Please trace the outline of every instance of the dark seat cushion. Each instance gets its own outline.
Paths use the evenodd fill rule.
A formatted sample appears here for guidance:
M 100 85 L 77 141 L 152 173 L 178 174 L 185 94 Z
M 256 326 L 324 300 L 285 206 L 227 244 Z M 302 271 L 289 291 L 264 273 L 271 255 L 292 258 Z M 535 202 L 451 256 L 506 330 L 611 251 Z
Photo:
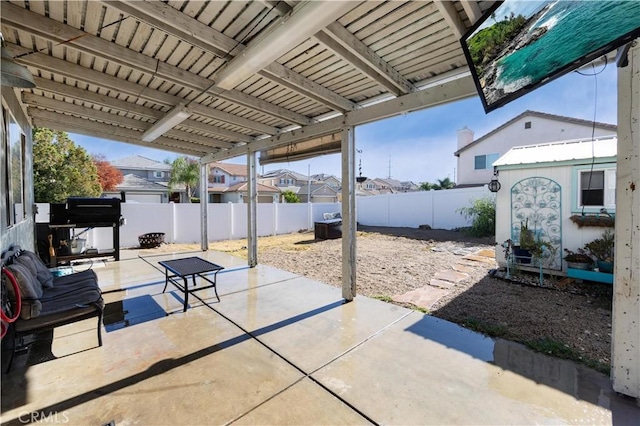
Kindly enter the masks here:
M 96 273 L 90 269 L 82 272 L 54 278 L 54 287 L 44 289 L 42 299 L 42 309 L 39 316 L 26 321 L 20 321 L 15 322 L 16 331 L 20 332 L 53 327 L 98 315 L 104 306 L 104 302 L 98 285 Z

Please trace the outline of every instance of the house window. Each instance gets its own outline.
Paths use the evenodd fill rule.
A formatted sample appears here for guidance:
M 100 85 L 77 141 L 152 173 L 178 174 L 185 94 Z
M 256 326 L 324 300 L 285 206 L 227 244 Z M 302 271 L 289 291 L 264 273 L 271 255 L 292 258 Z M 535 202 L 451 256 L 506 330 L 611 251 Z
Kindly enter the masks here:
M 481 155 L 475 156 L 474 165 L 474 170 L 480 170 L 491 169 L 493 164 L 499 157 L 499 153 L 492 153 L 494 154 Z
M 596 171 L 592 172 L 580 172 L 580 206 L 604 206 L 604 194 L 605 190 L 604 183 L 604 171 Z
M 154 177 L 157 178 L 162 178 L 163 176 L 163 172 L 161 171 L 155 171 L 154 173 Z
M 12 213 L 6 215 L 6 225 L 9 226 L 16 224 L 22 221 L 26 218 L 25 201 L 24 196 L 25 192 L 24 185 L 25 177 L 24 162 L 24 154 L 26 146 L 26 139 L 20 127 L 13 117 L 5 110 L 3 116 L 9 119 L 9 123 L 2 122 L 2 144 L 6 154 L 4 168 L 5 172 L 2 177 L 5 181 L 8 189 L 5 200 L 7 211 Z M 8 124 L 8 128 L 4 126 Z
M 576 211 L 599 212 L 601 208 L 605 208 L 611 212 L 615 209 L 615 200 L 616 170 L 614 165 L 608 166 L 597 166 L 592 169 L 591 166 L 579 166 L 574 168 L 574 201 L 574 210 Z
M 225 176 L 223 175 L 214 175 L 212 181 L 212 183 L 217 183 L 224 184 L 225 182 Z
M 524 123 L 524 128 L 526 129 L 530 129 L 532 127 L 532 123 L 529 121 Z

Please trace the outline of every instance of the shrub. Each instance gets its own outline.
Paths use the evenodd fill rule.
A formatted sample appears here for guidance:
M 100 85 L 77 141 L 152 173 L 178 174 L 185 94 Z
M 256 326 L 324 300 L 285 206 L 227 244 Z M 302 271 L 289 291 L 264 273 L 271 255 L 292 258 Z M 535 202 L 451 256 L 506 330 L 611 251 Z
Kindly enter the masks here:
M 299 203 L 300 201 L 299 197 L 293 191 L 289 190 L 282 191 L 282 195 L 286 203 Z
M 486 197 L 474 200 L 471 207 L 463 207 L 456 210 L 456 212 L 461 214 L 466 219 L 472 221 L 472 225 L 467 229 L 472 236 L 479 237 L 487 237 L 495 235 L 495 200 Z

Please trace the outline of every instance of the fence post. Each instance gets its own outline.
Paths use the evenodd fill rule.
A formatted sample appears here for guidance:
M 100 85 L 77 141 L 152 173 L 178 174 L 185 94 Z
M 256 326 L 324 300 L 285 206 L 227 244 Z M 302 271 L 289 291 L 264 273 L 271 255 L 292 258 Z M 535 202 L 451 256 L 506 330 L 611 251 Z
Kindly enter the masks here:
M 278 222 L 278 203 L 272 203 L 273 205 L 273 234 L 274 236 L 278 234 L 278 227 L 277 229 Z
M 234 231 L 234 211 L 233 204 L 232 202 L 228 202 L 229 212 L 229 222 L 228 231 L 229 233 L 228 238 L 229 240 L 233 239 Z
M 176 207 L 176 203 L 172 202 L 171 203 L 170 215 L 171 231 L 171 236 L 170 240 L 172 243 L 176 243 L 177 239 L 177 234 Z

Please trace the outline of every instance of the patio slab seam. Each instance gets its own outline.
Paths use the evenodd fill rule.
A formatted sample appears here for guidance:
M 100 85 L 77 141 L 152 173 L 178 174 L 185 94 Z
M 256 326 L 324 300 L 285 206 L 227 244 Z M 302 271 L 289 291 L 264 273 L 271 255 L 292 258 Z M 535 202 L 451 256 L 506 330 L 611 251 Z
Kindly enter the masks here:
M 281 390 L 273 394 L 226 424 L 230 424 L 237 421 L 268 402 L 292 387 L 306 378 L 337 399 L 368 421 L 373 424 L 379 424 L 375 420 L 371 418 L 361 410 L 335 392 L 315 378 L 312 375 L 355 350 L 409 316 L 415 312 L 410 311 L 379 329 L 351 347 L 309 372 L 307 372 L 303 369 L 263 341 L 256 335 L 252 332 L 247 330 L 235 321 L 216 309 L 194 293 L 193 295 L 205 306 L 235 326 L 244 333 L 301 373 L 303 376 Z

